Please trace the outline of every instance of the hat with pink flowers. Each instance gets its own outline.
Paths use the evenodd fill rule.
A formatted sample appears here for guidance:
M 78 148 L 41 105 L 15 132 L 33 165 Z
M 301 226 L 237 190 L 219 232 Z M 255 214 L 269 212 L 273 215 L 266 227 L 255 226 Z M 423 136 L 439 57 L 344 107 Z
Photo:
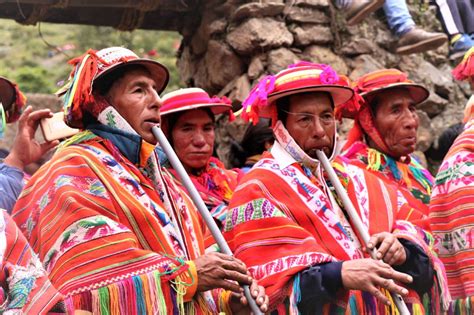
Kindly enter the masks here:
M 273 126 L 277 119 L 277 109 L 275 105 L 277 100 L 283 97 L 295 94 L 309 92 L 327 92 L 331 95 L 334 105 L 338 106 L 351 100 L 355 94 L 350 86 L 349 81 L 345 76 L 339 75 L 336 72 L 331 66 L 324 64 L 316 64 L 304 61 L 291 65 L 286 69 L 281 71 L 275 75 L 270 75 L 262 78 L 252 90 L 247 98 L 243 103 L 243 107 L 240 114 L 244 120 L 251 121 L 256 123 L 260 117 L 272 119 Z

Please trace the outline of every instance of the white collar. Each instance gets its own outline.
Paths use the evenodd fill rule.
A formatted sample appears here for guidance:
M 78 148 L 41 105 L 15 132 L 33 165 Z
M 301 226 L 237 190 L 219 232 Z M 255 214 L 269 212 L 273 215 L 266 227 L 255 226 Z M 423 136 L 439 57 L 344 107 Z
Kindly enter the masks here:
M 292 164 L 297 163 L 297 162 L 283 147 L 276 139 L 270 151 L 272 155 L 281 167 L 283 169 L 287 167 Z

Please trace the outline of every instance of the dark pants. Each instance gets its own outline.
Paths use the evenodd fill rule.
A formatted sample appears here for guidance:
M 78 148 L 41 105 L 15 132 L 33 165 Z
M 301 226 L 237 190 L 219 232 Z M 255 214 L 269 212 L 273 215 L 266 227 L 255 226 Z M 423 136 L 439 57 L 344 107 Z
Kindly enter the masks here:
M 474 34 L 474 0 L 436 0 L 435 2 L 438 7 L 439 18 L 446 33 L 451 36 L 459 33 L 464 34 Z

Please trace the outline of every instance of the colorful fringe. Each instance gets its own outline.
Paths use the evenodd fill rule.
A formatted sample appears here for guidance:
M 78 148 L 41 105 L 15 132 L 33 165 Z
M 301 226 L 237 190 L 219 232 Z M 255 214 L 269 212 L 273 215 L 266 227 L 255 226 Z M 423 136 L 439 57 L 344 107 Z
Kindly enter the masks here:
M 85 141 L 98 137 L 95 134 L 88 130 L 85 130 L 69 138 L 64 141 L 58 146 L 58 150 L 62 149 L 74 144 L 78 144 Z
M 452 303 L 449 311 L 448 314 L 461 315 L 469 315 L 473 313 L 474 309 L 474 296 L 469 297 L 461 299 L 454 300 Z
M 425 170 L 421 170 L 422 166 L 413 157 L 410 164 L 399 162 L 377 150 L 369 148 L 367 151 L 368 155 L 368 162 L 367 169 L 375 171 L 384 171 L 387 167 L 397 181 L 405 182 L 408 188 L 412 187 L 412 183 L 409 177 L 410 173 L 411 173 L 417 182 L 426 190 L 428 194 L 431 194 L 431 188 L 433 184 Z
M 132 315 L 139 314 L 197 314 L 197 309 L 190 303 L 184 303 L 183 298 L 186 292 L 185 284 L 176 281 L 170 286 L 168 281 L 159 272 L 155 271 L 149 273 L 135 276 L 110 285 L 80 293 L 70 297 L 66 300 L 67 310 L 71 314 L 76 310 L 83 310 L 91 312 L 94 314 L 113 315 L 128 314 Z

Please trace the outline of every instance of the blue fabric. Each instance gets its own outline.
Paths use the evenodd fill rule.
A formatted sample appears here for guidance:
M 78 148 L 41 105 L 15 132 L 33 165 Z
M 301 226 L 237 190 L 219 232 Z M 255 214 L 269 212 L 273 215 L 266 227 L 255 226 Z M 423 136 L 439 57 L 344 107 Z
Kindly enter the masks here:
M 0 208 L 5 209 L 10 214 L 15 204 L 17 199 L 23 188 L 23 172 L 17 168 L 13 167 L 7 165 L 2 163 L 0 166 Z
M 341 274 L 342 264 L 344 262 L 331 262 L 323 264 L 312 266 L 306 269 L 300 273 L 300 289 L 301 299 L 298 304 L 298 309 L 301 314 L 321 314 L 323 305 L 335 300 L 337 292 L 343 287 Z
M 140 159 L 140 153 L 142 141 L 141 137 L 138 135 L 129 133 L 115 128 L 100 124 L 90 124 L 86 128 L 95 134 L 100 137 L 108 140 L 112 142 L 129 161 L 136 165 L 139 165 Z
M 383 7 L 388 24 L 391 31 L 397 36 L 401 36 L 409 31 L 415 27 L 415 23 L 412 18 L 410 14 L 405 0 L 386 0 Z
M 404 264 L 399 266 L 392 266 L 396 270 L 408 274 L 413 277 L 413 281 L 411 284 L 407 284 L 408 287 L 416 291 L 421 296 L 430 290 L 434 283 L 434 272 L 435 272 L 428 256 L 421 247 L 405 239 L 399 238 L 400 243 L 403 245 L 406 251 L 406 260 Z

